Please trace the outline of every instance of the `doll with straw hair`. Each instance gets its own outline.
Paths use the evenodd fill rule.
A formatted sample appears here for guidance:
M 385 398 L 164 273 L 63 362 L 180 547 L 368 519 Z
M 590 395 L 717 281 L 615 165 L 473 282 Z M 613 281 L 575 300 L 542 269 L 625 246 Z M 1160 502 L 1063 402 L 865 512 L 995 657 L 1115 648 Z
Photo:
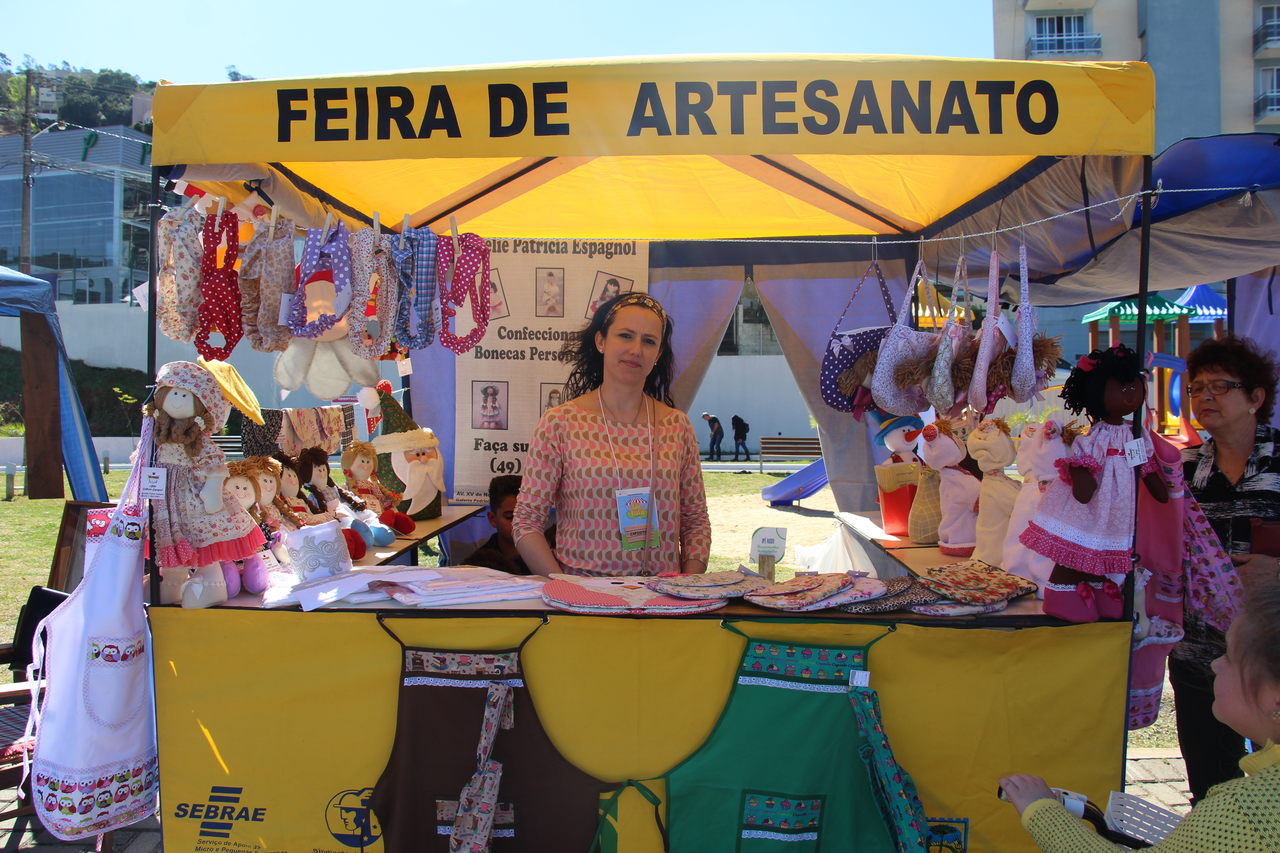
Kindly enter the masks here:
M 380 483 L 376 475 L 378 451 L 372 443 L 354 439 L 341 454 L 341 463 L 348 488 L 367 503 L 370 508 L 378 513 L 379 521 L 402 534 L 408 534 L 414 531 L 416 523 L 407 515 L 394 509 L 402 497 Z

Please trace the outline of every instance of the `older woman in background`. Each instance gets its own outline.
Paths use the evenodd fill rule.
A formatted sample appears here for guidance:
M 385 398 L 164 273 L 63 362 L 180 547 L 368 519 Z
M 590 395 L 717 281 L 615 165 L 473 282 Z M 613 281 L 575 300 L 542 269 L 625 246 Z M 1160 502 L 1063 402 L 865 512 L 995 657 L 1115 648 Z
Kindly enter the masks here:
M 1280 456 L 1277 445 L 1280 432 L 1269 425 L 1275 402 L 1278 372 L 1273 359 L 1248 339 L 1230 336 L 1203 342 L 1188 358 L 1188 393 L 1196 418 L 1209 437 L 1202 446 L 1184 451 L 1184 474 L 1189 487 L 1240 574 L 1280 571 L 1280 559 L 1254 553 L 1252 519 L 1280 520 Z M 1186 765 L 1193 804 L 1203 798 L 1213 785 L 1241 775 L 1237 764 L 1246 752 L 1242 737 L 1212 716 L 1214 677 L 1209 664 L 1225 651 L 1225 637 L 1189 608 L 1184 610 L 1185 639 L 1175 647 L 1169 663 L 1170 681 L 1174 691 L 1179 743 Z

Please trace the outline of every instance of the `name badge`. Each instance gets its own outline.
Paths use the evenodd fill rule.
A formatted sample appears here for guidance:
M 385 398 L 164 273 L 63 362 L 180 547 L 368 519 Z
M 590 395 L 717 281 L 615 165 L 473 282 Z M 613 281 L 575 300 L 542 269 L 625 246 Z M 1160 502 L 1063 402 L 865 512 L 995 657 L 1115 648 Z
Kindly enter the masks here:
M 650 487 L 614 491 L 618 526 L 622 549 L 626 551 L 640 550 L 645 547 L 656 547 L 658 543 L 658 526 L 656 514 L 652 505 L 652 497 Z

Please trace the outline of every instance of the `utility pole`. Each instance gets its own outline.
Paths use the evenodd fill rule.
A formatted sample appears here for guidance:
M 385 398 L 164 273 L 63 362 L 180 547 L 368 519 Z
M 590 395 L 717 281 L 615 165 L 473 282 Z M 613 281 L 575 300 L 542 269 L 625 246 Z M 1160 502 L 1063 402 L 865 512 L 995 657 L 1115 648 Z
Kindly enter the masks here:
M 32 137 L 33 118 L 31 106 L 31 95 L 33 83 L 32 69 L 28 68 L 25 72 L 25 79 L 21 133 L 22 137 L 21 174 L 21 222 L 19 260 L 19 268 L 22 273 L 30 275 L 31 257 L 32 202 Z
M 25 425 L 26 493 L 29 498 L 64 498 L 60 415 L 58 366 L 59 352 L 48 319 L 42 314 L 24 311 L 20 316 L 21 350 L 20 359 L 23 381 L 23 420 Z M 22 122 L 22 164 L 21 229 L 19 259 L 20 272 L 29 275 L 31 270 L 32 192 L 33 187 L 32 162 L 33 118 L 31 97 L 35 76 L 29 67 L 25 73 L 25 86 Z

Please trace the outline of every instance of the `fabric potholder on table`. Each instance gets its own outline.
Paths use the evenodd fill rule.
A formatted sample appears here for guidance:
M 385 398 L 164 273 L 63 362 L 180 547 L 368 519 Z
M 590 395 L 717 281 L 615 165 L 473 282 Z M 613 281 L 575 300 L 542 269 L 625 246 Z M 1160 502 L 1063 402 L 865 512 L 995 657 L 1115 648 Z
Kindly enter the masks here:
M 723 598 L 696 601 L 668 596 L 648 588 L 645 582 L 650 578 L 637 576 L 611 577 L 584 577 L 554 573 L 542 589 L 543 601 L 557 609 L 583 614 L 628 615 L 675 615 L 705 612 L 723 607 L 728 601 Z
M 941 601 L 933 604 L 917 605 L 910 607 L 911 612 L 922 615 L 939 616 L 959 616 L 982 615 L 1003 611 L 1008 605 L 1008 601 L 999 601 L 987 604 L 970 604 L 954 602 Z
M 655 577 L 647 579 L 646 586 L 650 589 L 663 594 L 680 598 L 698 600 L 739 597 L 769 585 L 769 581 L 761 577 L 745 574 L 737 570 L 696 574 L 686 574 L 673 577 Z
M 885 583 L 879 579 L 866 577 L 853 578 L 849 585 L 833 594 L 810 605 L 802 607 L 795 608 L 796 612 L 807 612 L 843 606 L 854 602 L 878 599 L 886 594 L 887 590 Z
M 920 583 L 950 600 L 970 604 L 988 604 L 999 601 L 1007 601 L 1035 591 L 1037 587 L 1034 582 L 1008 572 L 979 560 L 969 560 L 963 562 L 922 570 L 919 579 Z
M 868 599 L 840 605 L 840 609 L 850 613 L 861 614 L 883 613 L 898 610 L 905 610 L 917 605 L 933 604 L 943 600 L 943 596 L 920 584 L 913 577 L 897 577 L 885 580 L 886 595 L 875 599 Z
M 800 610 L 828 598 L 852 584 L 853 580 L 849 575 L 832 573 L 796 577 L 784 582 L 771 584 L 743 597 L 749 602 L 772 609 L 787 610 Z

